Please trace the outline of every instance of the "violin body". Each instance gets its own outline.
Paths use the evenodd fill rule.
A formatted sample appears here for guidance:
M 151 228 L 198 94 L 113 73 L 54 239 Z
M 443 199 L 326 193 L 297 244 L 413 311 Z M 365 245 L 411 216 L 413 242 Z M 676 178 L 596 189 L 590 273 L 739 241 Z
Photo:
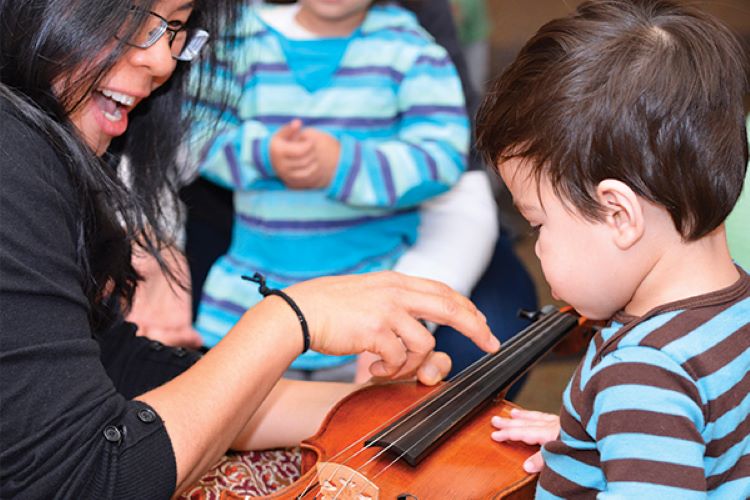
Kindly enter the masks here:
M 430 453 L 415 468 L 379 447 L 364 447 L 365 439 L 385 423 L 391 421 L 435 389 L 413 382 L 392 382 L 369 386 L 352 393 L 331 410 L 317 434 L 302 443 L 302 476 L 297 482 L 267 498 L 352 499 L 362 500 L 497 499 L 514 499 L 533 498 L 537 475 L 530 475 L 522 469 L 522 463 L 539 448 L 520 443 L 498 443 L 491 440 L 491 415 L 507 415 L 512 405 L 499 398 L 489 401 Z

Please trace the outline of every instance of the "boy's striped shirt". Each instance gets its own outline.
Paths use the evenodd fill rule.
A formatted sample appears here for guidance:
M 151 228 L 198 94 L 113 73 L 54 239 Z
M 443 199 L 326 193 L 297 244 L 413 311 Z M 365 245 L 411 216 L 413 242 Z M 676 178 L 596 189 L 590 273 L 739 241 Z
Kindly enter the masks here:
M 743 271 L 740 280 L 724 290 L 662 306 L 639 318 L 618 314 L 610 326 L 596 335 L 564 394 L 560 438 L 544 445 L 545 468 L 540 477 L 537 498 L 589 498 L 595 496 L 625 498 L 750 498 L 750 309 L 750 277 Z

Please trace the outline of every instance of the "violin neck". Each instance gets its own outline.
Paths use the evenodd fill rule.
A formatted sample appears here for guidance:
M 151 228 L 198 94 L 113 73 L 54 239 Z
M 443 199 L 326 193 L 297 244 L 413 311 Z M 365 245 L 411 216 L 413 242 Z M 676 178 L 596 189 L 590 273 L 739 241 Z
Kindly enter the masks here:
M 431 450 L 450 435 L 451 431 L 473 415 L 500 392 L 506 389 L 578 324 L 579 316 L 572 312 L 564 312 L 551 308 L 545 308 L 535 322 L 504 343 L 499 352 L 485 356 L 461 372 L 432 396 L 413 410 L 366 441 L 366 445 L 383 447 L 396 454 L 415 467 Z

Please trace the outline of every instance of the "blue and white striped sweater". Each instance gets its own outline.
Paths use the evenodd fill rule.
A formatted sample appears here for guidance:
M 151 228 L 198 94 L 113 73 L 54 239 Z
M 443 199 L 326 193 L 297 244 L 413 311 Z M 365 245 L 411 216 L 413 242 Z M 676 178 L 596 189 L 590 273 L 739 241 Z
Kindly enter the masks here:
M 203 96 L 193 137 L 193 151 L 200 151 L 202 175 L 235 191 L 236 218 L 231 251 L 213 267 L 206 284 L 197 327 L 209 345 L 215 344 L 239 317 L 239 313 L 256 302 L 259 296 L 239 279 L 239 274 L 257 271 L 268 275 L 272 286 L 282 287 L 310 277 L 390 268 L 416 237 L 419 203 L 450 189 L 465 168 L 469 131 L 459 79 L 447 54 L 428 37 L 411 14 L 395 6 L 373 7 L 358 31 L 343 42 L 345 49 L 328 82 L 304 85 L 299 73 L 291 70 L 279 34 L 265 24 L 251 8 L 238 23 L 237 36 L 219 50 L 219 57 L 228 62 L 216 89 L 228 89 L 234 100 L 220 120 L 224 126 L 217 131 L 213 119 L 221 108 L 219 94 Z M 271 134 L 294 118 L 334 135 L 341 142 L 341 153 L 334 179 L 325 190 L 289 191 L 275 175 L 268 152 Z M 295 368 L 314 368 L 341 362 L 320 358 L 305 364 L 304 358 L 295 362 Z

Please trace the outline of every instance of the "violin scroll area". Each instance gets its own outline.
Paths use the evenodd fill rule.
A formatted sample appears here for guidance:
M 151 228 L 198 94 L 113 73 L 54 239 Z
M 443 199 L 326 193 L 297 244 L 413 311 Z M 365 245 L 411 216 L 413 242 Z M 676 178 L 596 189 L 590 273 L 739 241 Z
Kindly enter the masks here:
M 371 481 L 361 473 L 345 465 L 328 462 L 321 462 L 316 464 L 317 470 L 318 484 L 320 485 L 319 498 L 322 500 L 379 500 L 379 488 Z

